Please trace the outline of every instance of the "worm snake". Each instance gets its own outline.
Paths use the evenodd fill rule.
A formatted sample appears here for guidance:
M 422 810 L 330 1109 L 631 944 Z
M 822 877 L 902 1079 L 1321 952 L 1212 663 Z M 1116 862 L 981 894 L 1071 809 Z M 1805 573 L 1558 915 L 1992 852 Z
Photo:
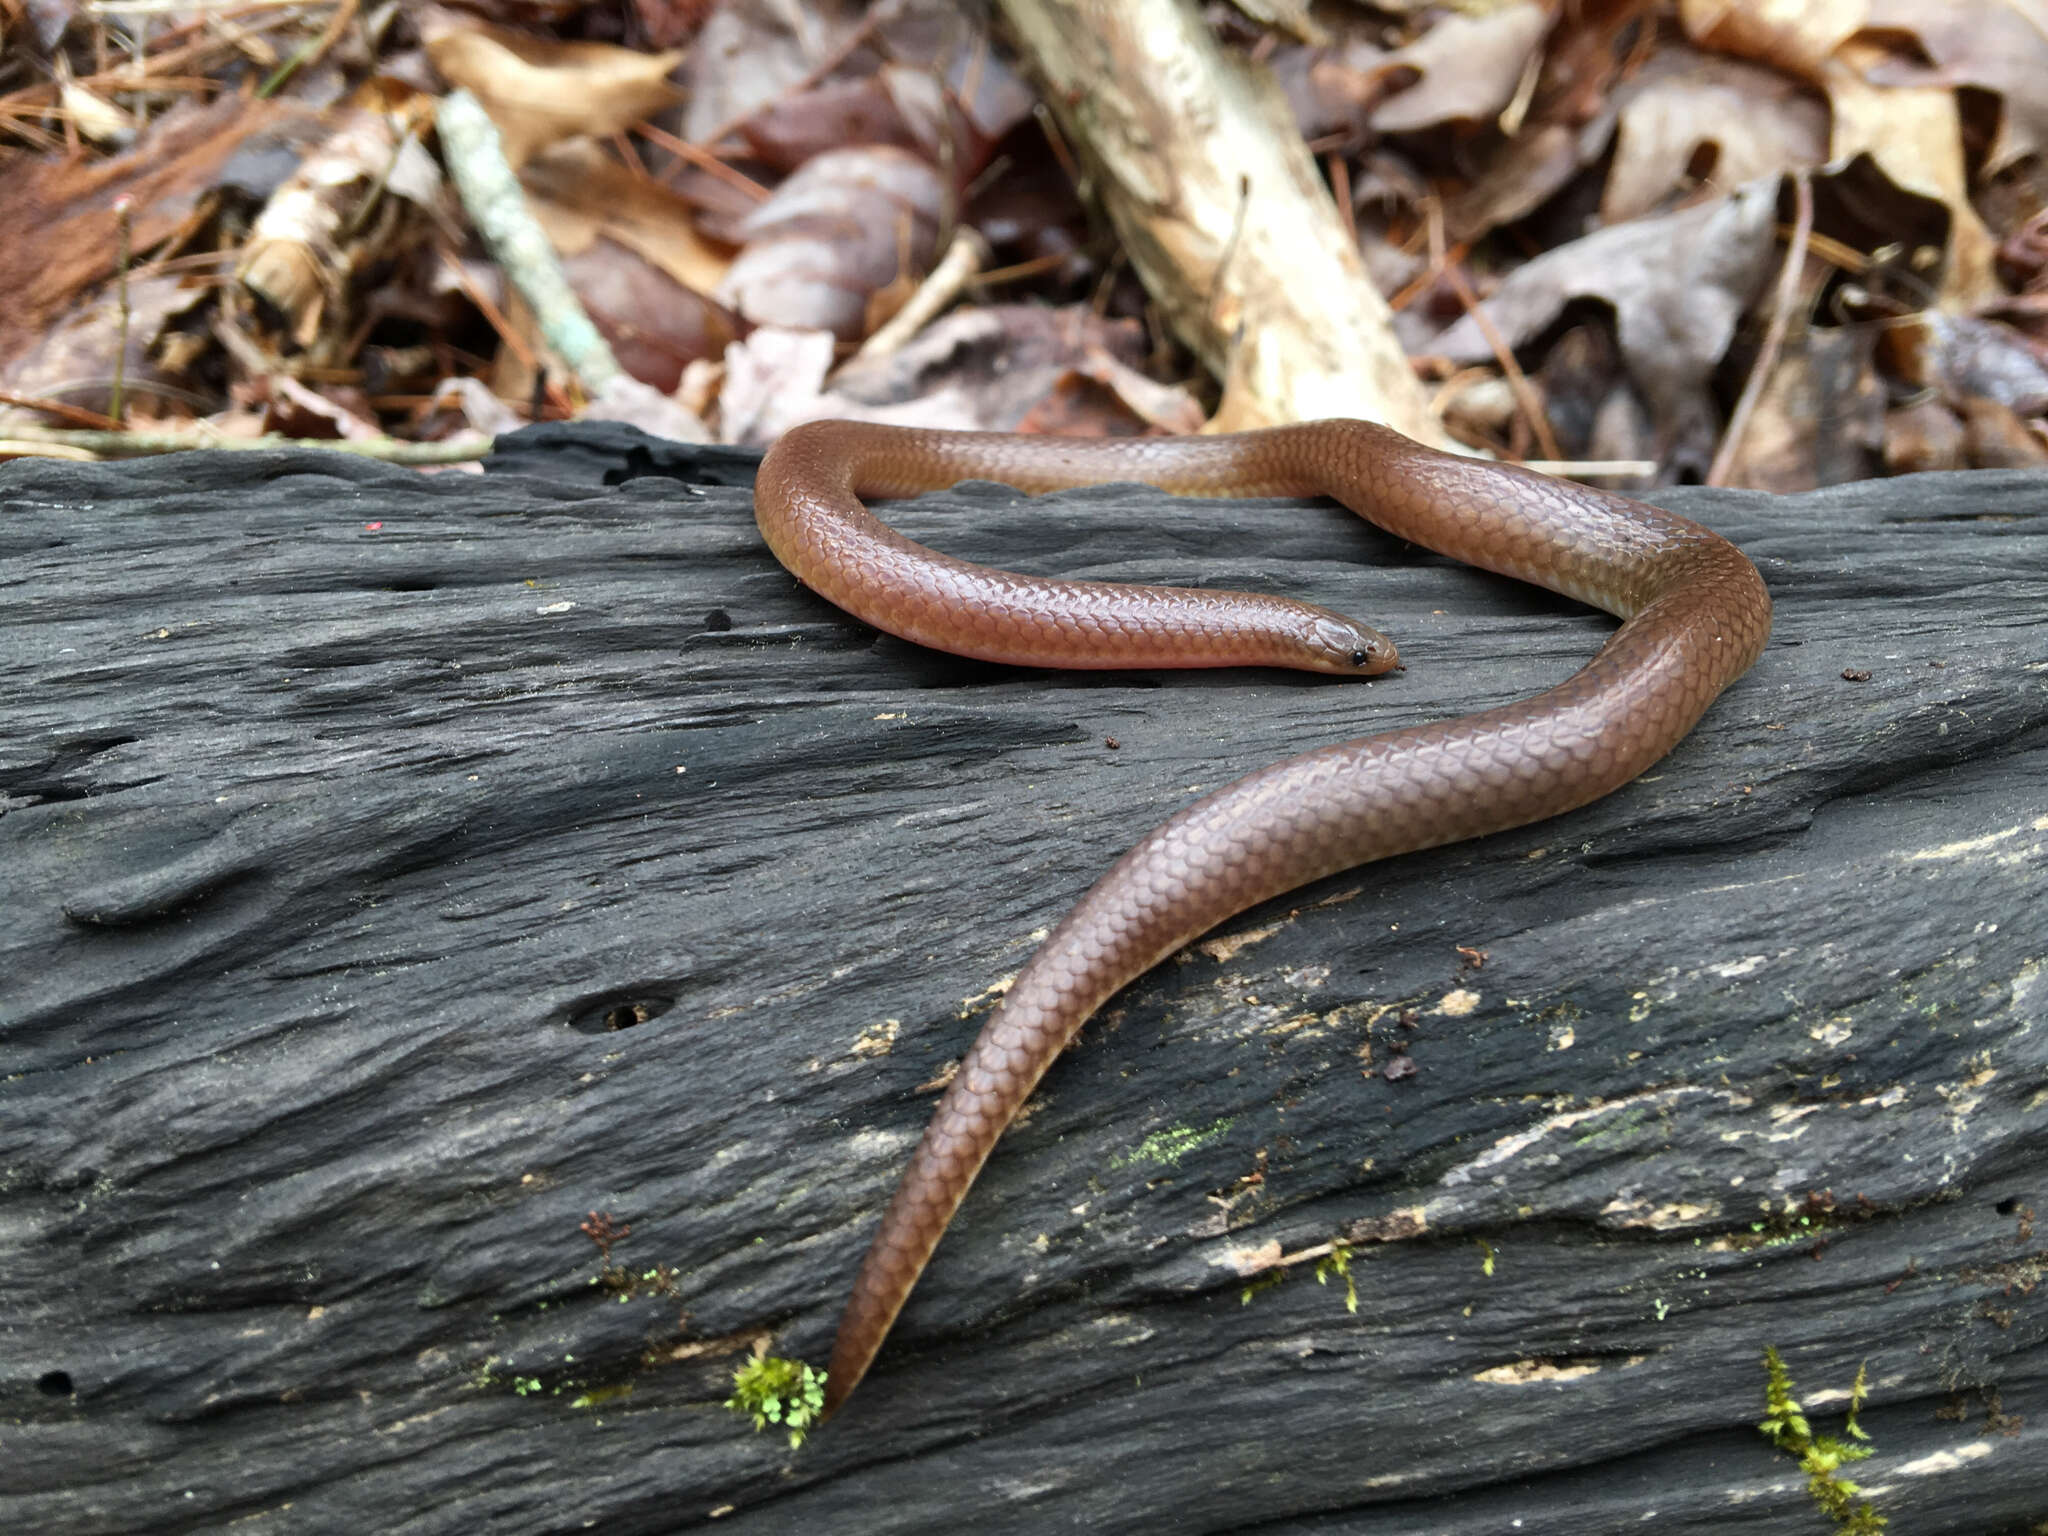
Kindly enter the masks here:
M 1771 603 L 1757 568 L 1733 545 L 1693 522 L 1642 503 L 1513 467 L 1435 452 L 1373 423 L 1326 421 L 1233 435 L 1170 439 L 1083 440 L 905 429 L 828 420 L 791 430 L 767 453 L 756 480 L 756 520 L 775 555 L 801 582 L 872 626 L 932 647 L 985 660 L 1044 667 L 1290 666 L 1330 672 L 1383 672 L 1396 661 L 1383 636 L 1321 608 L 1260 595 L 1034 579 L 953 560 L 893 533 L 865 510 L 860 497 L 906 496 L 981 477 L 1033 493 L 1125 479 L 1186 496 L 1330 496 L 1394 535 L 1470 564 L 1533 583 L 1607 611 L 1625 621 L 1584 669 L 1544 694 L 1477 714 L 1335 744 L 1265 767 L 1184 808 L 1138 843 L 1094 885 L 1034 953 L 963 1060 L 902 1177 L 845 1306 L 827 1373 L 826 1415 L 857 1386 L 992 1147 L 1078 1028 L 1117 990 L 1228 916 L 1349 866 L 1539 821 L 1610 793 L 1663 757 L 1764 649 Z

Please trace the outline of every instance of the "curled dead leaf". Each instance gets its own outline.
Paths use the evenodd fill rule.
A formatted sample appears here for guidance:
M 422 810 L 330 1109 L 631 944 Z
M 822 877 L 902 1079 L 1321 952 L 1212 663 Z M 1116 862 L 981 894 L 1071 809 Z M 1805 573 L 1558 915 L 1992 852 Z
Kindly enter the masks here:
M 609 136 L 678 103 L 680 95 L 667 79 L 683 57 L 680 51 L 646 54 L 606 44 L 549 40 L 464 19 L 437 7 L 422 10 L 417 21 L 431 61 L 450 84 L 468 89 L 484 106 L 502 137 L 507 161 L 516 169 L 542 148 L 576 135 Z
M 915 156 L 886 146 L 863 146 L 828 152 L 806 163 L 740 224 L 747 243 L 720 283 L 715 296 L 755 322 L 794 328 L 826 330 L 846 341 L 865 334 L 870 296 L 891 284 L 921 274 L 932 258 L 941 203 L 941 186 L 937 171 Z

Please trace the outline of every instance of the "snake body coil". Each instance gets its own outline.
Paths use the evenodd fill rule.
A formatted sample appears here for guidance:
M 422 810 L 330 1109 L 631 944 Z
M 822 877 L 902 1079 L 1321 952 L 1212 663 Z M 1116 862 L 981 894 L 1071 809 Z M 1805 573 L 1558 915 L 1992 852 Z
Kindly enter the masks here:
M 1612 792 L 1664 756 L 1761 653 L 1770 629 L 1771 602 L 1757 569 L 1731 544 L 1693 522 L 1639 502 L 1510 467 L 1439 453 L 1368 422 L 1326 421 L 1226 437 L 1085 441 L 821 422 L 794 429 L 770 450 L 757 476 L 756 518 L 775 555 L 805 584 L 872 625 L 917 642 L 985 660 L 1064 667 L 1282 665 L 1325 671 L 1383 672 L 1395 659 L 1383 637 L 1322 608 L 1250 594 L 1038 580 L 955 561 L 893 533 L 866 511 L 861 496 L 905 496 L 981 477 L 1036 492 L 1125 479 L 1189 496 L 1331 496 L 1393 534 L 1462 561 L 1566 594 L 1625 620 L 1592 661 L 1564 683 L 1528 700 L 1453 720 L 1344 742 L 1272 764 L 1186 807 L 1146 837 L 1101 878 L 1036 951 L 960 1066 L 911 1160 L 860 1271 L 838 1330 L 825 1395 L 829 1415 L 860 1381 L 987 1155 L 1059 1052 L 1108 996 L 1228 916 L 1347 867 L 1545 819 Z

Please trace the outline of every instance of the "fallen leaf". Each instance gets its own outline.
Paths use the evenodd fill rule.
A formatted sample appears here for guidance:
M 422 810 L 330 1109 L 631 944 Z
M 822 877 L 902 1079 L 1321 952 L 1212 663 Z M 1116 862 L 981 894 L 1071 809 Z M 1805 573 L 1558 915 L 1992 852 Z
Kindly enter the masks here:
M 1872 0 L 1866 27 L 1909 34 L 1933 62 L 1931 70 L 1917 60 L 1894 53 L 1865 72 L 1873 84 L 1939 84 L 1949 88 L 1976 87 L 1999 97 L 1998 127 L 1980 174 L 1989 179 L 2048 144 L 2048 12 L 2035 0 Z
M 1967 461 L 1962 423 L 1954 411 L 1942 401 L 1927 399 L 1887 412 L 1884 429 L 1884 459 L 1887 474 L 1963 469 Z
M 1418 40 L 1388 55 L 1382 68 L 1414 70 L 1417 82 L 1391 95 L 1372 111 L 1372 126 L 1382 132 L 1404 132 L 1448 122 L 1481 122 L 1496 118 L 1513 99 L 1552 22 L 1547 7 L 1524 0 L 1473 14 L 1448 13 Z
M 1951 226 L 1941 297 L 1944 307 L 1963 310 L 1996 295 L 1995 244 L 1971 203 L 1962 125 L 1954 92 L 1941 85 L 1879 83 L 1879 77 L 1895 72 L 1896 56 L 1869 27 L 1874 0 L 1819 0 L 1799 5 L 1721 0 L 1681 0 L 1680 20 L 1695 44 L 1797 74 L 1825 90 L 1832 112 L 1829 160 L 1836 164 L 1866 153 L 1898 187 L 1938 200 L 1949 211 Z
M 1686 34 L 1697 46 L 1766 64 L 1825 88 L 1833 71 L 1836 50 L 1866 24 L 1870 0 L 1803 0 L 1790 4 L 1760 0 L 1679 0 L 1679 18 Z
M 757 323 L 802 330 L 826 330 L 846 341 L 866 334 L 869 297 L 907 274 L 921 274 L 931 261 L 942 197 L 938 175 L 928 164 L 903 151 L 875 145 L 820 154 L 796 172 L 741 223 L 746 244 L 725 275 L 714 296 Z
M 1765 175 L 1817 165 L 1827 157 L 1828 113 L 1822 100 L 1775 71 L 1674 46 L 1660 50 L 1638 75 L 1617 90 L 1614 154 L 1601 199 L 1602 223 L 1616 224 L 1652 211 L 1695 176 L 1723 188 L 1741 185 Z
M 685 287 L 707 294 L 714 291 L 731 266 L 731 253 L 699 236 L 691 203 L 646 175 L 630 170 L 585 139 L 563 144 L 538 156 L 522 170 L 521 181 L 557 248 L 567 254 L 584 249 L 602 235 L 630 249 Z
M 1870 327 L 1857 325 L 1796 330 L 1788 338 L 1758 401 L 1736 461 L 1725 482 L 1731 486 L 1789 494 L 1871 477 L 1879 463 L 1886 394 L 1871 365 L 1875 331 Z
M 1935 390 L 1945 400 L 1960 409 L 1966 400 L 1979 399 L 1999 404 L 2026 417 L 2048 413 L 2048 368 L 2036 347 L 2010 327 L 1978 318 L 1925 311 L 1885 327 L 1883 335 L 1888 373 L 1910 387 Z
M 1536 258 L 1509 274 L 1483 307 L 1510 347 L 1519 347 L 1550 327 L 1571 301 L 1589 299 L 1610 304 L 1628 373 L 1650 404 L 1663 443 L 1683 462 L 1710 457 L 1718 423 L 1708 385 L 1741 316 L 1772 272 L 1779 178 L 1772 176 L 1698 206 L 1601 230 Z M 1467 315 L 1436 339 L 1430 348 L 1461 364 L 1492 361 L 1494 350 L 1477 322 Z
M 863 0 L 807 0 L 801 5 L 779 0 L 727 0 L 707 19 L 684 63 L 680 80 L 687 94 L 682 136 L 702 144 L 777 100 L 810 77 L 817 66 L 833 59 L 867 22 Z
M 579 134 L 605 138 L 676 104 L 681 98 L 667 78 L 684 56 L 678 51 L 648 54 L 600 43 L 555 41 L 467 20 L 438 7 L 422 8 L 416 22 L 433 65 L 451 84 L 468 89 L 483 104 L 502 137 L 506 159 L 516 170 L 540 149 Z

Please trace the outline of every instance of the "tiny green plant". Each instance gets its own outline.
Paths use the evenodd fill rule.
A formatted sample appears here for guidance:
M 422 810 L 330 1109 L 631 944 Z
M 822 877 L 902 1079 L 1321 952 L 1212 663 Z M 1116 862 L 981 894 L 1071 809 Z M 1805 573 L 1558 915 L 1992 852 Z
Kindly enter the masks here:
M 1807 1473 L 1809 1491 L 1817 1504 L 1850 1536 L 1876 1536 L 1889 1522 L 1860 1497 L 1861 1487 L 1839 1473 L 1843 1466 L 1870 1457 L 1868 1438 L 1856 1419 L 1868 1393 L 1867 1365 L 1861 1365 L 1851 1389 L 1845 1428 L 1847 1442 L 1828 1435 L 1815 1436 L 1794 1393 L 1794 1385 L 1784 1361 L 1775 1347 L 1767 1347 L 1763 1356 L 1767 1374 L 1766 1416 L 1757 1427 L 1778 1449 L 1797 1458 L 1801 1469 Z
M 1350 1244 L 1340 1239 L 1327 1244 L 1316 1264 L 1315 1275 L 1319 1284 L 1328 1285 L 1331 1273 L 1344 1281 L 1346 1310 L 1354 1315 L 1358 1308 L 1356 1284 L 1350 1265 L 1353 1250 Z M 1241 1305 L 1249 1305 L 1255 1296 L 1283 1282 L 1294 1266 L 1319 1250 L 1312 1250 L 1272 1262 L 1272 1266 L 1248 1282 L 1241 1290 Z
M 1351 1254 L 1350 1246 L 1340 1241 L 1332 1244 L 1330 1253 L 1317 1262 L 1316 1277 L 1319 1284 L 1327 1284 L 1329 1274 L 1334 1273 L 1344 1280 L 1346 1295 L 1346 1310 L 1354 1315 L 1357 1311 L 1358 1303 L 1355 1281 L 1352 1276 L 1349 1262 Z
M 822 1415 L 826 1374 L 800 1361 L 770 1356 L 762 1352 L 734 1370 L 734 1393 L 723 1405 L 740 1417 L 751 1417 L 757 1433 L 774 1423 L 787 1429 L 791 1450 L 800 1448 L 809 1431 Z

